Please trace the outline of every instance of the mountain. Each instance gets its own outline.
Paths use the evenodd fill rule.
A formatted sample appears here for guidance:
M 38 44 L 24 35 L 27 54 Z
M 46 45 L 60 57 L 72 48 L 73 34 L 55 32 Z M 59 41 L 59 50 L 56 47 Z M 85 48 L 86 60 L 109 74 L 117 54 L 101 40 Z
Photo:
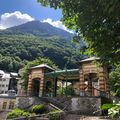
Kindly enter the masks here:
M 68 32 L 64 30 L 54 27 L 48 23 L 44 23 L 39 21 L 30 21 L 32 22 L 28 22 L 24 24 L 17 26 L 6 29 L 5 32 L 9 34 L 30 34 L 41 37 L 49 37 L 54 35 L 58 36 L 63 37 L 70 40 L 70 39 L 72 35 L 73 34 L 71 34 Z
M 65 66 L 68 68 L 76 68 L 76 62 L 80 60 L 83 57 L 79 52 L 80 47 L 75 45 L 71 44 L 70 40 L 71 34 L 65 31 L 54 27 L 47 23 L 42 23 L 38 21 L 33 21 L 27 23 L 0 31 L 0 69 L 2 69 L 8 71 L 18 71 L 27 61 L 31 61 L 37 58 L 38 57 L 45 57 L 50 59 L 62 69 L 66 67 Z

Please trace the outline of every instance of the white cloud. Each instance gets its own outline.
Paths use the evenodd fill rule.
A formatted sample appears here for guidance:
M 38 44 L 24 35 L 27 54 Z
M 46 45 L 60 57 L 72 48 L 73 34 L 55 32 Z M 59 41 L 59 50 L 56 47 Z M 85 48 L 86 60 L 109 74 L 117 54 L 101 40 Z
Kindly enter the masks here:
M 55 27 L 59 28 L 71 33 L 75 33 L 73 31 L 69 30 L 63 25 L 61 21 L 54 21 L 50 18 L 48 18 L 44 20 L 41 22 L 46 22 L 50 24 Z
M 5 13 L 1 15 L 0 25 L 0 29 L 4 29 L 15 26 L 20 25 L 29 21 L 33 21 L 35 19 L 33 18 L 27 14 L 24 14 L 19 11 L 16 11 L 12 13 Z M 40 22 L 46 22 L 50 24 L 55 27 L 59 28 L 71 33 L 75 33 L 73 31 L 69 30 L 63 25 L 61 21 L 57 20 L 59 21 L 54 21 L 50 18 L 48 18 Z
M 1 15 L 0 25 L 0 29 L 3 29 L 15 26 L 25 23 L 29 21 L 31 21 L 35 19 L 33 18 L 27 14 L 23 14 L 19 11 L 16 11 L 12 13 L 5 13 Z
M 6 29 L 4 27 L 0 25 L 0 29 Z

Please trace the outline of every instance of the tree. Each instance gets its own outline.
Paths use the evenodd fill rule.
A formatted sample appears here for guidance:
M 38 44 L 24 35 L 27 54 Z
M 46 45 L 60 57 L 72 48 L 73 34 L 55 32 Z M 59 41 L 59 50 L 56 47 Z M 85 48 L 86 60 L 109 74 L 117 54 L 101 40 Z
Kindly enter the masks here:
M 42 57 L 46 57 L 55 62 L 61 69 L 64 68 L 65 65 L 68 60 L 70 60 L 68 67 L 70 68 L 75 67 L 75 68 L 77 67 L 76 62 L 82 58 L 83 58 L 79 52 L 80 47 L 79 49 L 76 45 L 71 44 L 67 39 L 57 36 L 46 36 L 46 38 L 44 38 L 36 36 L 24 34 L 22 36 L 21 34 L 11 35 L 12 34 L 17 31 L 12 31 L 9 33 L 5 33 L 5 31 L 1 31 L 0 34 L 2 33 L 4 35 L 0 35 L 0 69 L 8 71 L 11 71 L 18 72 L 18 70 L 22 68 L 24 64 L 28 61 L 30 61 L 34 60 L 40 56 Z
M 108 111 L 108 115 L 113 119 L 117 120 L 120 119 L 120 98 L 119 100 L 120 96 L 120 64 L 116 66 L 116 69 L 115 69 L 110 73 L 109 78 L 109 83 L 110 89 L 113 93 L 114 96 L 117 96 L 116 99 L 113 99 L 113 103 L 109 104 L 111 103 L 107 104 L 103 104 L 101 107 L 101 109 L 106 111 L 107 110 Z
M 118 65 L 118 66 L 115 70 L 111 72 L 109 76 L 109 80 L 111 91 L 112 91 L 115 93 L 113 94 L 119 97 L 120 97 L 120 65 Z
M 22 60 L 22 63 L 20 58 L 16 56 L 17 57 L 9 56 L 4 56 L 0 54 L 0 67 L 2 70 L 6 70 L 10 72 L 10 71 L 17 72 L 18 71 L 21 66 L 22 68 L 23 63 L 24 64 Z
M 44 63 L 50 66 L 55 69 L 58 67 L 49 59 L 45 58 L 40 58 L 40 57 L 36 59 L 27 63 L 20 71 L 21 79 L 24 80 L 23 85 L 25 90 L 27 90 L 28 84 L 28 80 L 29 78 L 28 77 L 30 68 L 34 66 L 36 66 Z
M 38 0 L 42 5 L 46 6 L 50 6 L 56 9 L 58 8 L 62 9 L 63 18 L 61 19 L 63 23 L 64 24 L 70 29 L 76 30 L 77 34 L 76 40 L 79 40 L 82 36 L 83 38 L 83 39 L 86 43 L 88 50 L 90 54 L 98 56 L 104 59 L 106 59 L 112 62 L 113 63 L 119 63 L 120 57 L 120 13 L 119 15 L 120 7 L 120 1 L 118 0 Z
M 108 111 L 108 115 L 113 119 L 120 119 L 120 98 L 119 100 L 120 96 L 120 64 L 116 66 L 116 69 L 115 69 L 110 73 L 109 78 L 109 83 L 110 89 L 113 93 L 114 96 L 117 96 L 116 99 L 114 99 L 112 104 L 103 104 L 101 107 L 101 109 L 106 111 L 107 110 Z

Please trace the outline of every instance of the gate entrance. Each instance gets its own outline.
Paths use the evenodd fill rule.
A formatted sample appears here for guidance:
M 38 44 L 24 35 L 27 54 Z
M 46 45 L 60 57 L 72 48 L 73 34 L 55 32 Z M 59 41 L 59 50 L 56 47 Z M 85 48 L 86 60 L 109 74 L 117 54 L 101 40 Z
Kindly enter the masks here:
M 33 87 L 32 92 L 33 96 L 39 96 L 40 84 L 40 80 L 38 79 L 33 79 L 32 83 L 33 81 Z

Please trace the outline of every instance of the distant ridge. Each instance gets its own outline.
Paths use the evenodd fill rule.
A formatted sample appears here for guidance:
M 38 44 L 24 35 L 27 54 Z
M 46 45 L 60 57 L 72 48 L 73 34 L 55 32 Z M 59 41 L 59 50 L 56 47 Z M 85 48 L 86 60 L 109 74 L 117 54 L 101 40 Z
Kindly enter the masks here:
M 12 33 L 17 34 L 32 34 L 36 36 L 45 37 L 56 35 L 62 37 L 66 38 L 70 40 L 70 39 L 72 35 L 73 34 L 71 34 L 68 32 L 59 28 L 53 26 L 48 23 L 44 22 L 44 23 L 37 20 L 36 21 L 32 21 L 25 23 L 24 24 L 9 28 L 3 31 L 10 32 L 12 31 Z

